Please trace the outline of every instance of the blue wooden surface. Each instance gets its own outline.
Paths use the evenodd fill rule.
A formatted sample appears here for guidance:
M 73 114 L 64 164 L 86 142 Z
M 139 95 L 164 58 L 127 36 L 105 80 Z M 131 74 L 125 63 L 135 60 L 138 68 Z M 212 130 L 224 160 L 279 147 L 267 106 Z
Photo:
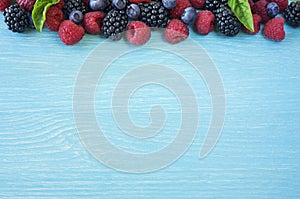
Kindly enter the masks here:
M 0 198 L 77 198 L 81 197 L 96 198 L 300 198 L 300 75 L 300 29 L 286 28 L 286 40 L 277 43 L 267 40 L 260 34 L 252 36 L 242 33 L 232 39 L 213 33 L 203 37 L 191 32 L 191 38 L 197 41 L 201 47 L 205 49 L 217 67 L 223 80 L 226 97 L 226 113 L 225 124 L 219 142 L 208 157 L 198 160 L 199 150 L 208 127 L 210 115 L 210 98 L 202 79 L 191 70 L 174 66 L 187 77 L 195 89 L 202 91 L 197 94 L 200 110 L 200 126 L 193 144 L 183 157 L 168 167 L 159 171 L 145 174 L 133 174 L 119 172 L 106 167 L 93 158 L 82 145 L 77 134 L 72 111 L 72 100 L 75 81 L 81 66 L 88 55 L 103 39 L 96 36 L 87 35 L 81 42 L 71 47 L 63 45 L 55 33 L 46 30 L 42 33 L 30 31 L 23 34 L 14 34 L 6 30 L 5 24 L 0 22 L 0 75 Z M 101 82 L 103 93 L 98 92 L 96 97 L 100 101 L 95 105 L 97 117 L 107 119 L 102 126 L 106 132 L 116 132 L 107 135 L 115 144 L 129 151 L 147 152 L 160 147 L 171 140 L 171 135 L 162 136 L 162 141 L 158 140 L 143 147 L 125 137 L 117 132 L 110 114 L 110 85 L 122 75 L 123 69 L 115 67 L 110 69 Z M 179 113 L 179 106 L 171 95 L 163 89 L 149 86 L 137 92 L 131 105 L 133 118 L 138 125 L 148 124 L 148 105 L 157 102 L 158 98 L 163 96 L 167 112 Z M 179 117 L 174 115 L 171 121 L 165 126 L 173 129 L 178 128 Z M 154 33 L 152 38 L 160 39 L 160 33 Z M 134 59 L 132 54 L 127 60 Z M 140 104 L 144 100 L 146 104 Z

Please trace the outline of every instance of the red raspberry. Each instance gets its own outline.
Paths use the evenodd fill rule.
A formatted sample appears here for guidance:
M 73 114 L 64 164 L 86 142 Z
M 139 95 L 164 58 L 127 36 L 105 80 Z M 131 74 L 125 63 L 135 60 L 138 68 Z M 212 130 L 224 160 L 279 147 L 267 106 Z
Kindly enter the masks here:
M 149 27 L 143 22 L 139 21 L 132 21 L 127 27 L 126 35 L 127 39 L 131 44 L 136 45 L 142 45 L 144 44 L 150 39 L 151 35 L 151 31 Z
M 284 23 L 284 19 L 280 17 L 276 18 L 274 18 L 268 21 L 265 25 L 263 31 L 264 36 L 269 39 L 276 41 L 280 41 L 284 39 L 285 38 Z
M 262 23 L 265 23 L 270 20 L 270 18 L 267 13 L 266 8 L 266 7 L 269 2 L 266 0 L 261 0 L 257 1 L 254 5 L 254 13 L 255 13 L 261 16 L 262 20 Z
M 189 0 L 177 0 L 176 5 L 173 9 L 170 10 L 170 14 L 171 18 L 176 18 L 180 19 L 183 12 L 185 8 L 190 7 L 192 6 Z
M 53 5 L 59 8 L 60 9 L 62 9 L 64 5 L 64 0 L 60 0 L 57 4 Z
M 60 37 L 61 41 L 67 45 L 72 45 L 80 41 L 83 37 L 85 33 L 84 28 L 81 26 L 74 23 L 74 22 L 70 20 L 66 20 L 61 23 L 61 24 L 58 31 L 59 39 Z
M 105 14 L 99 11 L 95 11 L 93 12 L 89 12 L 84 15 L 83 24 L 83 26 L 86 32 L 92 34 L 100 34 L 101 32 L 101 28 L 103 24 L 103 19 L 105 16 Z
M 0 3 L 0 11 L 2 11 L 3 12 L 6 8 L 10 6 L 12 2 L 12 0 L 1 0 Z
M 17 2 L 22 8 L 28 12 L 31 12 L 33 9 L 34 5 L 36 1 L 37 0 L 17 0 Z
M 190 0 L 190 2 L 193 8 L 194 7 L 196 9 L 200 9 L 204 7 L 205 6 L 205 2 L 207 1 L 204 0 Z
M 214 22 L 215 18 L 214 14 L 211 11 L 205 10 L 198 12 L 197 17 L 195 23 L 195 28 L 197 32 L 201 34 L 206 35 L 214 29 Z
M 82 0 L 83 3 L 88 7 L 89 7 L 90 0 Z
M 176 19 L 172 19 L 167 26 L 165 30 L 165 32 L 164 36 L 166 41 L 173 44 L 177 43 L 186 39 L 189 35 L 189 30 L 187 26 L 180 20 Z
M 262 20 L 260 16 L 257 14 L 253 14 L 254 30 L 254 32 L 252 32 L 249 30 L 243 25 L 242 24 L 242 28 L 246 33 L 251 34 L 256 34 L 260 31 L 260 27 L 261 21 Z
M 254 12 L 254 5 L 255 5 L 253 0 L 248 0 L 248 2 L 250 6 L 252 13 Z
M 51 6 L 47 11 L 46 16 L 45 26 L 50 30 L 53 31 L 58 31 L 60 25 L 64 20 L 64 15 L 62 10 L 55 6 Z
M 279 7 L 279 11 L 280 13 L 284 11 L 283 10 L 287 8 L 289 3 L 288 0 L 269 0 L 269 2 L 275 2 Z
M 134 4 L 143 3 L 148 3 L 151 1 L 149 0 L 129 0 L 131 4 L 132 3 Z

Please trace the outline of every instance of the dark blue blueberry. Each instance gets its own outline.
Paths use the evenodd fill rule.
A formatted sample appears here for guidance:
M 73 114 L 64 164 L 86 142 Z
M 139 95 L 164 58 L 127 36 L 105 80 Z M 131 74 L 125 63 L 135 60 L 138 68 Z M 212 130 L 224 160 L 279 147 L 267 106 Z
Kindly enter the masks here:
M 69 16 L 69 19 L 73 21 L 74 23 L 79 24 L 81 23 L 83 19 L 83 15 L 81 11 L 75 10 L 76 11 L 72 11 Z
M 197 15 L 197 14 L 196 10 L 192 7 L 187 7 L 183 12 L 181 16 L 181 19 L 185 24 L 190 25 L 194 23 L 196 19 Z
M 95 11 L 102 11 L 107 7 L 109 3 L 108 4 L 108 0 L 90 0 L 90 3 L 89 4 L 91 9 Z
M 269 2 L 266 8 L 268 16 L 273 18 L 274 17 L 279 13 L 279 8 L 278 4 L 274 2 L 270 2 L 270 4 Z
M 113 7 L 119 10 L 121 10 L 125 8 L 127 3 L 126 0 L 112 0 L 112 3 Z
M 140 13 L 140 9 L 138 5 L 136 4 L 131 4 L 127 7 L 126 12 L 127 16 L 131 19 L 137 19 L 139 17 Z
M 162 0 L 163 6 L 168 9 L 171 9 L 175 7 L 176 6 L 176 2 L 178 1 L 175 0 Z
M 33 22 L 31 13 L 27 13 L 28 17 L 28 23 L 30 28 L 35 29 L 34 23 Z

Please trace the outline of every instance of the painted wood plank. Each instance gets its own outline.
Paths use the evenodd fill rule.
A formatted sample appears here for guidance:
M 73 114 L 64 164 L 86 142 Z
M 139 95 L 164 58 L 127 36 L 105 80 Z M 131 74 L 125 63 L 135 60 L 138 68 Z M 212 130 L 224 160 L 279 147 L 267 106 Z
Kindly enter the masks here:
M 97 36 L 87 35 L 81 42 L 71 47 L 62 45 L 56 33 L 45 30 L 42 34 L 32 31 L 22 34 L 14 34 L 5 29 L 5 23 L 0 23 L 0 75 L 0 198 L 7 198 L 137 198 L 300 198 L 300 165 L 299 127 L 300 121 L 300 72 L 299 68 L 300 36 L 299 29 L 286 28 L 287 36 L 285 40 L 279 43 L 268 41 L 261 35 L 250 36 L 242 33 L 232 39 L 213 33 L 203 37 L 191 32 L 191 36 L 208 54 L 217 67 L 222 78 L 226 96 L 226 115 L 224 127 L 219 141 L 211 154 L 204 159 L 198 159 L 199 151 L 208 128 L 211 115 L 211 106 L 210 97 L 203 79 L 191 68 L 186 64 L 178 65 L 176 61 L 173 67 L 183 75 L 197 92 L 197 99 L 200 110 L 199 130 L 191 147 L 178 161 L 166 168 L 155 172 L 144 174 L 122 173 L 106 167 L 91 156 L 80 142 L 74 120 L 72 103 L 74 87 L 79 70 L 89 54 L 104 39 Z M 147 125 L 149 121 L 149 108 L 151 104 L 160 103 L 165 107 L 171 120 L 165 124 L 171 129 L 152 142 L 136 141 L 121 134 L 114 123 L 111 113 L 111 95 L 113 87 L 131 65 L 121 68 L 116 65 L 109 68 L 100 83 L 95 96 L 96 102 L 95 107 L 97 117 L 108 138 L 116 145 L 127 151 L 146 152 L 160 148 L 170 143 L 180 122 L 180 107 L 171 93 L 160 87 L 145 87 L 133 96 L 131 104 L 131 115 L 139 125 Z M 133 53 L 123 58 L 131 64 L 136 57 Z M 155 31 L 151 39 L 161 40 L 161 34 Z M 144 57 L 146 64 L 152 60 Z

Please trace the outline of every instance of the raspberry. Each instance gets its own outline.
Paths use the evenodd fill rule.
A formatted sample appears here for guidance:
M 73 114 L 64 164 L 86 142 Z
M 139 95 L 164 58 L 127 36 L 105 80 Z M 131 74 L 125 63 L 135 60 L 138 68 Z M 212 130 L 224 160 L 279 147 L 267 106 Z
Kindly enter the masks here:
M 63 11 L 56 6 L 52 6 L 47 10 L 46 17 L 45 25 L 49 30 L 54 31 L 58 31 L 60 25 L 64 20 L 64 16 Z
M 197 32 L 201 34 L 206 35 L 214 29 L 214 22 L 215 18 L 214 14 L 211 11 L 205 10 L 198 12 L 197 17 L 195 23 L 195 28 Z
M 81 26 L 74 23 L 74 22 L 70 20 L 66 20 L 61 23 L 61 24 L 58 31 L 59 39 L 60 37 L 61 41 L 67 45 L 72 45 L 80 41 L 83 37 L 85 33 L 84 28 Z
M 205 4 L 206 1 L 204 0 L 190 0 L 190 2 L 193 8 L 194 6 L 195 9 L 199 9 L 204 8 Z
M 187 26 L 180 20 L 176 19 L 172 19 L 167 26 L 165 30 L 165 32 L 164 36 L 166 41 L 172 44 L 174 44 L 184 40 L 189 36 L 189 30 Z
M 181 16 L 185 8 L 190 7 L 192 6 L 190 2 L 188 1 L 190 0 L 177 0 L 176 5 L 173 9 L 170 10 L 170 14 L 171 18 L 175 18 L 180 19 Z
M 59 8 L 60 9 L 62 9 L 64 5 L 64 0 L 60 0 L 57 4 L 53 5 Z
M 17 2 L 22 8 L 28 12 L 31 12 L 33 9 L 34 5 L 36 1 L 37 0 L 17 0 Z
M 4 11 L 5 9 L 11 5 L 12 1 L 13 0 L 1 0 L 0 3 L 0 11 Z
M 149 27 L 143 22 L 137 21 L 131 21 L 127 27 L 126 35 L 127 39 L 131 44 L 136 45 L 142 45 L 144 44 L 150 39 L 151 35 L 151 31 Z
M 248 0 L 248 2 L 250 6 L 252 13 L 254 12 L 254 5 L 255 5 L 253 0 Z
M 274 18 L 268 21 L 265 25 L 263 31 L 264 36 L 269 39 L 276 41 L 280 41 L 284 39 L 285 38 L 284 23 L 284 19 L 280 17 L 276 18 Z
M 266 0 L 261 0 L 257 1 L 254 5 L 254 13 L 259 14 L 262 19 L 262 23 L 265 23 L 270 20 L 270 18 L 268 14 L 267 13 L 266 6 L 267 8 L 268 1 Z
M 98 11 L 93 11 L 95 12 L 90 12 L 85 14 L 84 17 L 83 22 L 83 26 L 86 32 L 92 34 L 99 34 L 101 33 L 101 29 L 103 24 L 103 20 L 105 16 L 106 15 L 102 12 Z
M 82 1 L 85 5 L 85 6 L 89 7 L 90 0 L 82 0 Z
M 249 30 L 243 25 L 242 24 L 242 28 L 246 33 L 250 34 L 254 34 L 253 35 L 258 33 L 260 31 L 260 27 L 261 21 L 262 20 L 260 16 L 257 14 L 253 14 L 254 30 L 254 32 L 253 32 Z
M 288 2 L 289 4 L 288 0 L 270 0 L 270 2 L 275 2 L 279 7 L 279 11 L 280 13 L 284 11 L 284 8 L 285 10 L 288 6 Z
M 149 0 L 129 0 L 129 2 L 134 4 L 143 3 L 148 3 L 151 1 Z

